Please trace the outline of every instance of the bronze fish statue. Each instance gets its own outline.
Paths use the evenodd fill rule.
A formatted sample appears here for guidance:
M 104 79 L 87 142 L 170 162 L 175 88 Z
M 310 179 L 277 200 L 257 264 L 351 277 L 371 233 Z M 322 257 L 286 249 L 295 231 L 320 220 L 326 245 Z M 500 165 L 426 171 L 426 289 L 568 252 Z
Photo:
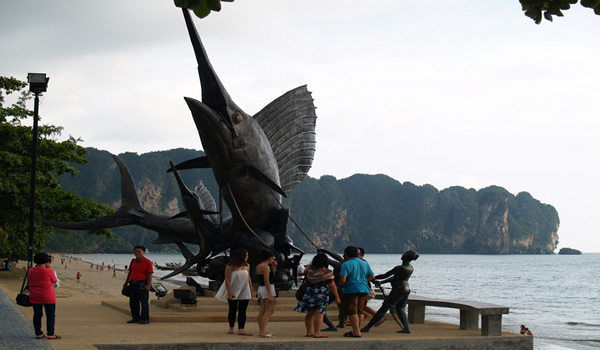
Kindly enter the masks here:
M 235 104 L 214 71 L 187 9 L 182 9 L 197 61 L 202 93 L 202 101 L 186 97 L 186 101 L 190 109 L 200 137 L 205 156 L 171 166 L 181 190 L 185 212 L 170 218 L 149 213 L 141 208 L 131 176 L 123 163 L 115 157 L 121 171 L 123 204 L 115 213 L 87 223 L 62 223 L 47 221 L 50 225 L 70 229 L 88 229 L 113 227 L 134 224 L 156 231 L 160 234 L 154 243 L 177 243 L 186 259 L 186 263 L 164 278 L 176 275 L 196 263 L 199 273 L 204 276 L 220 277 L 218 264 L 210 265 L 214 257 L 224 252 L 241 248 L 248 248 L 251 266 L 260 261 L 261 250 L 273 250 L 281 264 L 287 262 L 292 251 L 303 252 L 294 246 L 287 234 L 288 210 L 282 205 L 282 198 L 292 191 L 304 178 L 312 165 L 316 143 L 316 114 L 312 96 L 305 85 L 289 91 L 269 104 L 255 115 L 251 117 Z M 192 168 L 211 168 L 219 187 L 219 204 L 223 199 L 231 212 L 231 217 L 222 218 L 213 198 L 202 184 L 191 192 L 179 177 L 178 171 Z M 278 274 L 277 280 L 284 281 L 290 280 L 293 273 L 291 268 Z M 200 251 L 196 256 L 187 248 L 186 243 L 199 245 Z

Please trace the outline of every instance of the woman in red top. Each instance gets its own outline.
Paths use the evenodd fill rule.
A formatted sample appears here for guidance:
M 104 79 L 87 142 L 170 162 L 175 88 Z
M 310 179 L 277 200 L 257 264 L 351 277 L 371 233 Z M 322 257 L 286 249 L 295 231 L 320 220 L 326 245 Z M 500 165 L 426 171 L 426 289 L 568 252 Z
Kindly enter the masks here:
M 53 283 L 57 283 L 57 278 L 55 273 L 50 267 L 50 258 L 48 254 L 41 252 L 34 255 L 34 261 L 36 266 L 28 270 L 30 297 L 34 312 L 33 322 L 36 338 L 39 339 L 46 337 L 42 331 L 41 327 L 42 321 L 43 311 L 45 308 L 46 314 L 47 339 L 58 339 L 62 338 L 54 333 L 55 324 L 56 298 Z

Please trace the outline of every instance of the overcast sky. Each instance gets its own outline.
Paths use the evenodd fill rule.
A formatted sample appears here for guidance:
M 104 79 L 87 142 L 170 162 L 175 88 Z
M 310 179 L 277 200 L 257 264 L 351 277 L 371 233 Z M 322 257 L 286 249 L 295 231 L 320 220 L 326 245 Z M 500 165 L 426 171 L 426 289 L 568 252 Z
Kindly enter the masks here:
M 416 1 L 400 0 L 359 1 L 353 0 L 254 0 L 223 3 L 222 11 L 195 21 L 213 65 L 237 105 L 251 115 L 288 90 L 307 83 L 317 106 L 317 150 L 310 176 L 332 175 L 340 179 L 356 173 L 386 174 L 402 182 L 433 185 L 440 190 L 452 186 L 480 189 L 495 184 L 514 194 L 524 191 L 557 209 L 561 222 L 559 247 L 572 247 L 587 252 L 600 252 L 599 230 L 595 214 L 600 193 L 598 186 L 600 144 L 598 110 L 600 17 L 577 4 L 563 17 L 537 25 L 523 14 L 518 0 L 493 1 L 459 0 Z M 0 74 L 25 80 L 28 72 L 45 72 L 51 79 L 40 108 L 43 123 L 64 126 L 64 136 L 82 137 L 84 146 L 107 150 L 116 154 L 128 151 L 142 153 L 181 147 L 202 149 L 196 129 L 183 97 L 201 98 L 194 55 L 180 10 L 170 0 L 42 1 L 0 1 Z

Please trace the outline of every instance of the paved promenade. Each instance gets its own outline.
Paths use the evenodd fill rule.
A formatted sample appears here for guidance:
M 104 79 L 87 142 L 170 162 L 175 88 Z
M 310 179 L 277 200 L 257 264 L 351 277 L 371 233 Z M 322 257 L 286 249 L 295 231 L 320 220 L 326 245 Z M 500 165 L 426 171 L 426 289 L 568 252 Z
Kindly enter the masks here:
M 53 349 L 48 340 L 44 339 L 40 340 L 35 338 L 31 319 L 26 319 L 22 312 L 18 310 L 19 306 L 12 302 L 3 290 L 0 288 L 0 350 L 42 350 Z M 9 296 L 12 298 L 16 297 L 16 293 L 14 296 Z M 1 273 L 8 273 L 6 272 L 0 272 Z
M 276 336 L 269 339 L 256 337 L 257 325 L 255 321 L 248 322 L 246 330 L 256 335 L 251 337 L 226 334 L 228 328 L 227 323 L 222 321 L 198 322 L 193 319 L 195 312 L 182 312 L 151 306 L 151 319 L 156 320 L 147 325 L 125 324 L 130 317 L 125 307 L 107 307 L 106 304 L 126 305 L 126 298 L 98 293 L 98 287 L 86 287 L 86 297 L 76 293 L 76 287 L 84 287 L 68 279 L 74 270 L 61 280 L 61 293 L 58 297 L 56 325 L 56 333 L 64 338 L 59 340 L 35 340 L 31 324 L 32 308 L 17 307 L 13 300 L 20 288 L 21 279 L 12 273 L 0 272 L 0 317 L 1 321 L 0 338 L 0 350 L 25 349 L 86 350 L 138 349 L 142 350 L 191 349 L 219 350 L 225 348 L 235 349 L 278 350 L 320 350 L 324 348 L 354 350 L 373 348 L 378 350 L 397 349 L 459 349 L 463 350 L 498 349 L 533 349 L 533 338 L 505 332 L 500 336 L 486 337 L 481 335 L 479 330 L 459 330 L 457 313 L 457 324 L 428 322 L 411 326 L 412 334 L 396 334 L 399 327 L 395 322 L 388 321 L 359 338 L 345 338 L 342 331 L 328 333 L 329 338 L 324 339 L 304 338 L 304 323 L 300 321 L 270 322 L 268 330 Z M 115 281 L 117 287 L 121 282 L 108 276 L 104 281 Z M 180 320 L 165 321 L 174 315 Z M 91 279 L 91 272 L 84 276 Z

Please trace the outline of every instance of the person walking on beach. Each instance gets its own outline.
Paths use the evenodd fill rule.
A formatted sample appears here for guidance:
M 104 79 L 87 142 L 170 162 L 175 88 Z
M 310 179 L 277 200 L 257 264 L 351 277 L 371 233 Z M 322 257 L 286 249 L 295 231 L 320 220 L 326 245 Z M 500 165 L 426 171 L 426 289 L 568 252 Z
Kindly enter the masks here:
M 215 296 L 218 300 L 227 301 L 229 306 L 228 320 L 229 324 L 229 329 L 228 334 L 234 334 L 234 327 L 237 314 L 238 326 L 238 335 L 251 336 L 252 334 L 245 331 L 246 313 L 250 298 L 252 300 L 252 281 L 250 273 L 250 266 L 248 263 L 248 250 L 241 248 L 233 252 L 229 262 L 226 266 L 225 271 L 225 280 Z
M 152 284 L 153 264 L 150 260 L 144 257 L 146 250 L 145 246 L 137 246 L 133 248 L 135 257 L 130 263 L 126 281 L 123 286 L 124 289 L 128 287 L 129 293 L 129 302 L 132 318 L 127 323 L 149 324 L 149 292 Z
M 76 276 L 77 280 L 77 283 L 80 283 L 80 279 L 82 275 L 81 274 L 79 271 Z
M 259 333 L 257 334 L 261 337 L 271 338 L 273 335 L 267 332 L 266 329 L 270 318 L 274 311 L 276 301 L 275 296 L 276 296 L 275 289 L 273 284 L 274 280 L 274 275 L 277 262 L 272 251 L 263 251 L 262 256 L 262 262 L 256 266 L 257 279 L 259 284 L 257 295 L 260 300 L 260 308 L 258 316 Z
M 352 329 L 353 330 L 344 334 L 345 337 L 361 337 L 361 327 L 364 320 L 364 311 L 369 293 L 368 281 L 373 280 L 375 276 L 370 266 L 366 261 L 359 259 L 359 250 L 353 246 L 348 246 L 344 251 L 344 258 L 347 260 L 342 264 L 339 283 L 344 287 L 342 298 L 342 306 L 344 313 L 349 317 Z
M 414 270 L 410 262 L 418 259 L 419 254 L 413 250 L 408 250 L 401 256 L 402 264 L 395 267 L 386 273 L 375 276 L 375 280 L 388 279 L 380 282 L 376 282 L 377 286 L 383 283 L 391 282 L 392 289 L 383 302 L 381 307 L 366 326 L 360 331 L 367 332 L 374 326 L 384 320 L 386 313 L 390 310 L 394 309 L 399 317 L 402 324 L 402 329 L 397 333 L 410 333 L 409 323 L 406 313 L 406 307 L 410 290 L 408 281 Z
M 341 303 L 334 280 L 334 275 L 332 271 L 328 269 L 328 259 L 326 255 L 322 253 L 318 253 L 313 259 L 311 264 L 306 267 L 305 272 L 305 292 L 294 311 L 307 313 L 305 319 L 306 333 L 306 337 L 323 338 L 327 338 L 327 335 L 321 334 L 321 329 L 325 312 L 329 303 L 329 295 L 331 291 L 338 305 Z
M 41 252 L 34 255 L 35 267 L 30 268 L 28 272 L 30 296 L 30 301 L 32 304 L 34 313 L 33 318 L 33 322 L 36 339 L 46 338 L 51 340 L 54 339 L 61 339 L 61 336 L 55 334 L 55 319 L 56 305 L 57 301 L 54 289 L 54 284 L 59 282 L 54 271 L 50 267 L 50 258 L 47 253 Z M 46 313 L 46 327 L 47 335 L 44 335 L 42 328 L 42 319 L 44 309 Z

